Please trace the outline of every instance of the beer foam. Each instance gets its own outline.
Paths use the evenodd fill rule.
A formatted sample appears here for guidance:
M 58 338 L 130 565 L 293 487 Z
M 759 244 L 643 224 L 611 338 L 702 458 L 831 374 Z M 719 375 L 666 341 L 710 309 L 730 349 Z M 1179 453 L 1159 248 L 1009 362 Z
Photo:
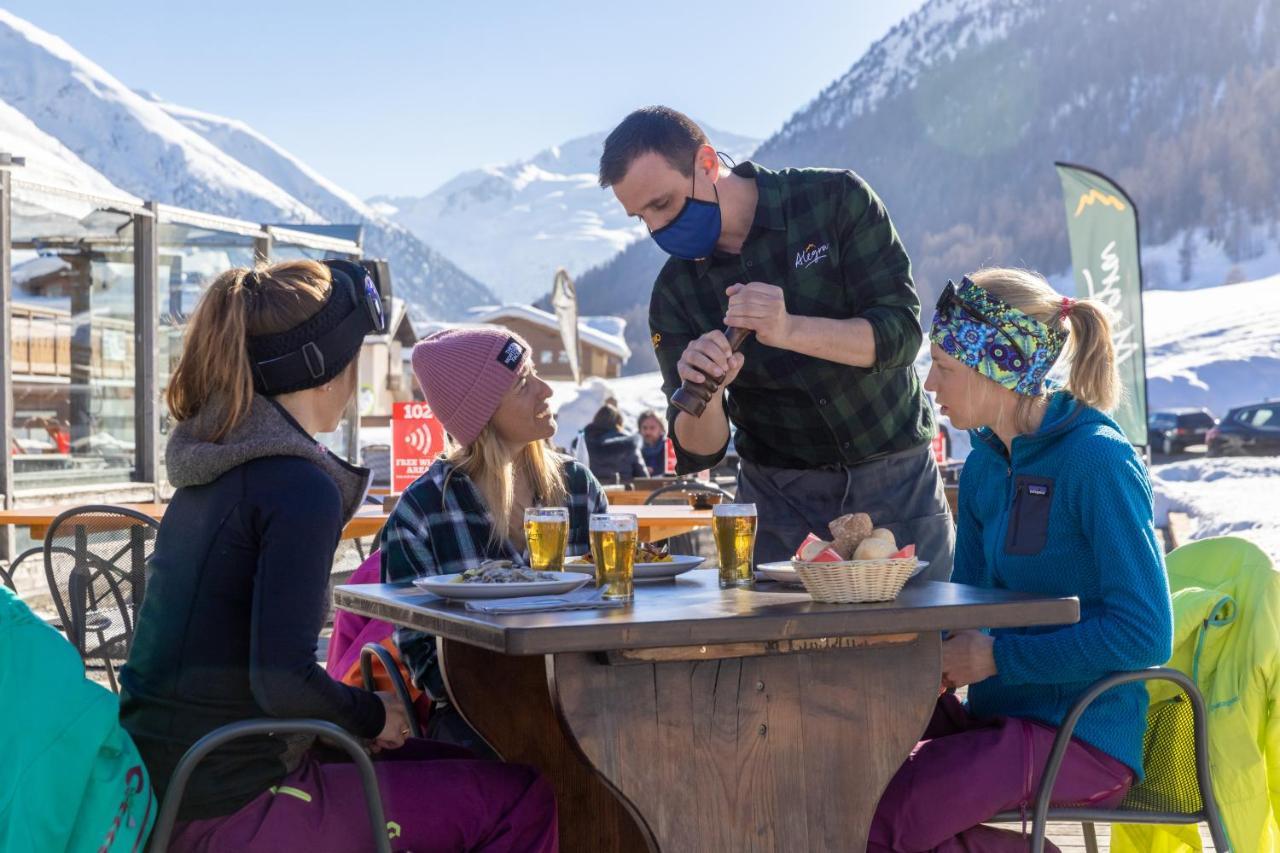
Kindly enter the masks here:
M 635 515 L 621 514 L 609 514 L 607 515 L 591 515 L 589 527 L 591 531 L 618 532 L 629 532 L 637 530 L 637 519 Z
M 757 513 L 755 504 L 718 504 L 712 507 L 713 517 L 755 517 Z

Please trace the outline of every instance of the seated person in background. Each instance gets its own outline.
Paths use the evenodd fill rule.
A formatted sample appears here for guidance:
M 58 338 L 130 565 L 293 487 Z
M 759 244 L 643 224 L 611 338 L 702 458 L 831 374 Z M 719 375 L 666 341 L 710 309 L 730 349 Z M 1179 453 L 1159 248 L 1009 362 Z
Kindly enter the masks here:
M 663 476 L 666 465 L 666 436 L 664 423 L 653 410 L 646 410 L 637 417 L 637 427 L 643 443 L 641 448 L 642 458 L 650 476 Z
M 873 820 L 868 851 L 1026 851 L 1026 839 L 1017 832 L 979 825 L 1001 811 L 1031 809 L 1056 732 L 1074 702 L 1094 681 L 1114 672 L 1139 670 L 1167 662 L 1172 650 L 1172 611 L 1161 547 L 1154 528 L 1151 484 L 1142 461 L 1115 422 L 1104 413 L 1115 405 L 1120 389 L 1109 323 L 1101 303 L 1059 297 L 1040 276 L 1023 270 L 984 269 L 943 291 L 930 333 L 933 364 L 925 385 L 957 428 L 971 430 L 973 448 L 961 475 L 953 581 L 971 585 L 1080 599 L 1080 621 L 1069 626 L 957 632 L 942 643 L 943 689 L 969 685 L 967 706 L 944 692 L 921 742 L 890 783 Z M 1148 695 L 1142 683 L 1114 688 L 1094 701 L 1078 721 L 1051 802 L 1110 808 L 1119 804 L 1141 775 Z M 1066 345 L 1071 366 L 1064 390 L 1047 389 L 1043 380 Z
M 457 747 L 411 739 L 406 711 L 393 695 L 368 692 L 335 682 L 317 663 L 316 649 L 327 606 L 329 575 L 341 532 L 362 501 L 370 474 L 330 454 L 314 435 L 335 430 L 356 390 L 358 355 L 366 334 L 381 329 L 381 298 L 361 267 L 348 261 L 305 261 L 226 271 L 211 284 L 186 327 L 182 355 L 166 394 L 176 425 L 165 452 L 169 478 L 177 488 L 159 531 L 130 658 L 122 671 L 120 719 L 136 743 L 159 791 L 163 792 L 179 759 L 199 738 L 228 723 L 263 717 L 312 718 L 331 722 L 385 751 L 375 766 L 387 820 L 400 826 L 395 846 L 411 850 L 556 849 L 556 809 L 551 785 L 530 767 L 478 761 Z M 171 850 L 214 851 L 264 850 L 353 851 L 373 849 L 358 770 L 350 762 L 333 760 L 307 737 L 265 735 L 237 740 L 212 752 L 194 771 L 183 797 Z M 304 354 L 318 350 L 324 356 L 319 376 Z
M 639 435 L 623 431 L 623 417 L 615 404 L 608 402 L 598 410 L 593 419 L 583 430 L 591 472 L 603 484 L 629 483 L 636 477 L 643 477 L 648 474 L 640 450 L 641 440 Z
M 552 389 L 536 375 L 526 341 L 504 329 L 448 329 L 427 337 L 414 346 L 412 366 L 429 406 L 451 437 L 449 450 L 401 495 L 382 532 L 381 546 L 383 582 L 402 582 L 428 575 L 460 573 L 488 559 L 503 559 L 527 565 L 523 517 L 527 507 L 567 507 L 570 515 L 566 554 L 574 556 L 589 552 L 589 515 L 607 511 L 607 502 L 598 482 L 584 466 L 552 450 L 547 441 L 557 428 L 548 403 Z M 395 636 L 402 658 L 417 684 L 436 697 L 446 696 L 432 635 L 401 628 Z M 452 707 L 442 700 L 433 706 L 428 722 L 428 735 L 485 753 L 487 748 Z

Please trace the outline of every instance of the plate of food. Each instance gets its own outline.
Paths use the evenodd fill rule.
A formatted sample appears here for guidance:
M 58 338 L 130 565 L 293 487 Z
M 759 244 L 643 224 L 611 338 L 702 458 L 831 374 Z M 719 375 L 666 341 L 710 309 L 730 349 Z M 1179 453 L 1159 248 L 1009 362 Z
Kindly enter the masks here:
M 576 571 L 558 572 L 537 571 L 525 566 L 516 566 L 505 560 L 491 560 L 460 573 L 414 578 L 413 584 L 420 589 L 449 599 L 492 599 L 539 595 L 553 595 L 571 592 L 593 580 L 593 575 Z
M 672 555 L 667 552 L 667 546 L 643 542 L 637 542 L 634 569 L 634 579 L 638 581 L 669 579 L 698 567 L 705 562 L 705 557 L 693 555 Z M 566 560 L 566 568 L 580 566 L 594 572 L 594 557 L 589 553 Z

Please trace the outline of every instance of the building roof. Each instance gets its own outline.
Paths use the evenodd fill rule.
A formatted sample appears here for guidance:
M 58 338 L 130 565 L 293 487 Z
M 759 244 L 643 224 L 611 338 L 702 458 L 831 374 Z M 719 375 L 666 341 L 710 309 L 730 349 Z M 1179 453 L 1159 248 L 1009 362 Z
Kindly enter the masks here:
M 500 306 L 487 306 L 469 319 L 473 324 L 492 324 L 505 319 L 521 319 L 554 332 L 559 333 L 559 324 L 555 315 L 526 304 L 507 304 Z M 579 317 L 579 340 L 618 357 L 624 362 L 630 357 L 631 352 L 623 337 L 626 322 L 621 318 L 609 318 L 617 322 L 611 324 L 618 330 L 616 334 L 610 334 L 592 326 L 605 324 L 594 322 L 602 318 Z M 453 326 L 466 324 L 447 324 Z

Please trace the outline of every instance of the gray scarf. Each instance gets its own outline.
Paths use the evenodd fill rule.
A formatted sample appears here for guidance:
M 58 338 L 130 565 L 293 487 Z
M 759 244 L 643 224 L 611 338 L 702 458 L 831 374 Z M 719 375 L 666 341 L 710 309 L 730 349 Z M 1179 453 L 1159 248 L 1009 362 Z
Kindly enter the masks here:
M 337 457 L 311 436 L 277 403 L 269 398 L 255 394 L 249 413 L 231 432 L 215 443 L 200 437 L 212 433 L 211 425 L 221 414 L 220 406 L 207 406 L 195 417 L 178 424 L 170 436 L 165 455 L 169 482 L 176 487 L 203 485 L 212 482 L 228 471 L 254 459 L 277 456 L 296 456 L 312 461 L 333 479 L 341 495 L 345 523 L 355 514 L 365 495 L 371 476 L 369 469 L 352 465 Z

